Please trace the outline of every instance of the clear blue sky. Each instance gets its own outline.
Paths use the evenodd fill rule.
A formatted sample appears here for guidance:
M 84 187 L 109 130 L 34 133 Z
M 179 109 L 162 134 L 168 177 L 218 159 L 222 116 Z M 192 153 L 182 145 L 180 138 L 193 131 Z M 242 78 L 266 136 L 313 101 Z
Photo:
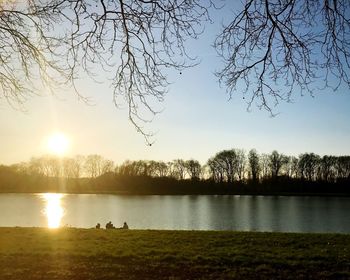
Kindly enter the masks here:
M 344 87 L 335 92 L 327 89 L 315 93 L 315 97 L 306 96 L 301 97 L 299 92 L 295 92 L 293 104 L 281 104 L 273 110 L 279 114 L 275 117 L 271 118 L 268 112 L 253 106 L 251 112 L 247 112 L 247 105 L 238 92 L 230 102 L 224 88 L 220 88 L 217 79 L 213 73 L 223 65 L 211 45 L 220 25 L 220 20 L 215 20 L 217 24 L 207 26 L 206 30 L 201 39 L 189 43 L 189 52 L 201 59 L 200 65 L 184 71 L 182 75 L 173 72 L 169 74 L 171 84 L 165 101 L 157 107 L 164 110 L 146 127 L 155 132 L 154 143 L 150 148 L 128 120 L 126 109 L 115 109 L 112 100 L 112 90 L 107 84 L 103 85 L 84 80 L 80 81 L 81 92 L 94 100 L 95 106 L 90 106 L 79 100 L 73 92 L 57 92 L 56 96 L 34 97 L 26 105 L 25 113 L 13 109 L 4 102 L 0 103 L 0 163 L 9 164 L 29 160 L 31 156 L 39 156 L 48 152 L 45 146 L 45 139 L 54 131 L 60 130 L 70 138 L 71 145 L 67 155 L 98 153 L 119 163 L 127 159 L 150 159 L 167 161 L 177 158 L 187 159 L 194 158 L 203 163 L 221 149 L 242 148 L 247 151 L 253 147 L 262 153 L 269 153 L 275 149 L 288 155 L 298 155 L 304 152 L 314 152 L 321 155 L 328 154 L 337 155 L 350 154 L 350 91 Z M 213 18 L 222 16 L 221 11 Z

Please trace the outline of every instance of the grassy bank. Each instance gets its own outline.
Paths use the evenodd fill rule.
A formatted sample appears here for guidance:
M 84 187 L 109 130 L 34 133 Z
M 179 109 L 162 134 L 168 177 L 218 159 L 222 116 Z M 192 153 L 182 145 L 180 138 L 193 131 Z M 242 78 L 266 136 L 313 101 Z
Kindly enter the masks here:
M 330 234 L 300 234 L 276 233 L 175 231 L 103 230 L 66 228 L 54 230 L 39 228 L 0 228 L 0 279 L 143 279 L 225 279 L 229 278 L 246 279 L 350 279 L 350 235 Z

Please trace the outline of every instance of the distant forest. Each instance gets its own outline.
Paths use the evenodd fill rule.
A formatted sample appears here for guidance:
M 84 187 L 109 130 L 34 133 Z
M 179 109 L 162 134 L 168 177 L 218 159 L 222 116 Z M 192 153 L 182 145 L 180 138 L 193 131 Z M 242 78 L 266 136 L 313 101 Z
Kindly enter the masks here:
M 192 159 L 188 160 L 178 159 L 168 162 L 148 160 L 126 161 L 120 165 L 115 165 L 113 161 L 106 159 L 99 155 L 77 156 L 70 158 L 63 158 L 52 156 L 33 157 L 29 161 L 8 166 L 0 165 L 0 192 L 52 192 L 85 193 L 152 194 L 267 194 L 286 195 L 290 194 L 301 195 L 350 195 L 350 156 L 322 156 L 312 153 L 304 153 L 298 157 L 285 155 L 276 151 L 269 154 L 260 154 L 254 149 L 247 153 L 241 149 L 222 150 L 207 161 L 205 165 L 201 165 L 197 160 Z

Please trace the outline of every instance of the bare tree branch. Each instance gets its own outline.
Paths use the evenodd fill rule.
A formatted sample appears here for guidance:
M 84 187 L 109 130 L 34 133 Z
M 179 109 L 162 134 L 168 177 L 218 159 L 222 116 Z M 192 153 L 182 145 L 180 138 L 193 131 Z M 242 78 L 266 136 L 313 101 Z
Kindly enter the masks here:
M 36 92 L 33 88 L 27 85 L 39 76 L 47 81 L 46 73 L 55 72 L 51 79 L 58 73 L 65 83 L 69 82 L 74 86 L 82 69 L 93 78 L 108 78 L 114 90 L 114 102 L 118 106 L 122 96 L 128 107 L 129 119 L 148 142 L 151 135 L 143 129 L 142 124 L 150 120 L 148 116 L 157 114 L 153 107 L 154 103 L 163 101 L 169 84 L 166 72 L 168 68 L 180 71 L 184 68 L 194 66 L 197 62 L 186 54 L 185 39 L 196 38 L 203 30 L 203 22 L 210 20 L 208 10 L 212 5 L 211 1 L 188 1 L 172 0 L 162 1 L 128 0 L 31 0 L 26 4 L 10 5 L 0 4 L 0 44 L 1 50 L 0 57 L 2 64 L 0 68 L 2 89 L 1 94 L 10 101 L 22 103 L 29 92 Z M 32 75 L 37 69 L 41 70 L 37 76 Z M 100 69 L 104 70 L 102 76 L 97 73 Z M 9 35 L 12 40 L 6 40 Z
M 255 100 L 258 105 L 272 112 L 271 102 L 276 105 L 282 100 L 290 101 L 293 93 L 298 90 L 302 93 L 306 91 L 312 94 L 316 88 L 314 81 L 323 80 L 325 87 L 332 87 L 335 91 L 343 82 L 350 87 L 349 71 L 350 47 L 350 2 L 343 0 L 310 0 L 306 1 L 296 0 L 247 0 L 244 7 L 222 31 L 215 41 L 215 47 L 220 55 L 224 60 L 225 66 L 217 74 L 219 80 L 227 86 L 230 98 L 235 91 L 243 91 L 243 96 L 249 96 L 248 102 L 249 108 Z
M 37 93 L 37 84 L 40 79 L 46 86 L 67 85 L 76 89 L 76 82 L 83 71 L 94 79 L 109 83 L 113 89 L 113 100 L 116 106 L 127 103 L 128 118 L 150 145 L 152 133 L 146 131 L 144 127 L 158 112 L 154 106 L 163 100 L 168 88 L 167 69 L 179 70 L 196 65 L 197 61 L 186 53 L 186 38 L 196 39 L 203 31 L 203 23 L 210 21 L 209 12 L 214 5 L 211 0 L 194 0 L 190 1 L 174 0 L 157 1 L 147 0 L 29 0 L 25 1 L 0 1 L 0 98 L 15 106 L 21 105 L 32 95 Z M 272 104 L 277 104 L 282 100 L 290 101 L 294 91 L 314 93 L 318 79 L 324 81 L 324 87 L 331 87 L 335 90 L 342 84 L 350 85 L 350 2 L 345 0 L 246 0 L 245 5 L 223 29 L 215 41 L 215 48 L 226 64 L 217 74 L 220 81 L 226 85 L 231 99 L 235 90 L 243 91 L 243 97 L 247 96 L 249 107 L 255 102 L 272 113 Z

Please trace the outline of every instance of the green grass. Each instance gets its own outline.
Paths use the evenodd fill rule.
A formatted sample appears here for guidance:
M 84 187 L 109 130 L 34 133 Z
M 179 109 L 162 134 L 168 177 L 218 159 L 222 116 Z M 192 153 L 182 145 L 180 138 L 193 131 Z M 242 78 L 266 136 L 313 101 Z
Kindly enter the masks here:
M 350 235 L 332 234 L 302 234 L 200 231 L 107 230 L 63 228 L 54 230 L 41 228 L 0 228 L 0 279 L 166 279 L 311 279 L 350 279 Z

